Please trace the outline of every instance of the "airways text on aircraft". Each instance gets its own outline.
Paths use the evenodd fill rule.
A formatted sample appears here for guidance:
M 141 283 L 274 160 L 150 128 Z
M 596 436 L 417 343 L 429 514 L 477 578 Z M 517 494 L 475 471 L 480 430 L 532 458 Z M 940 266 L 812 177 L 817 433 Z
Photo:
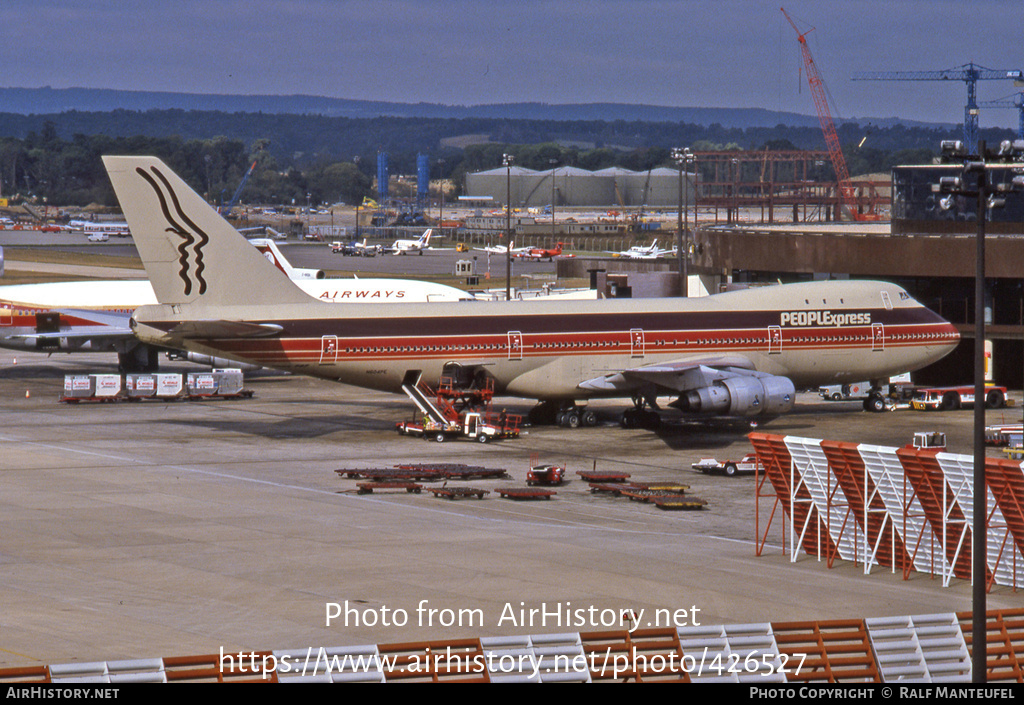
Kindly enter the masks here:
M 334 292 L 324 291 L 319 298 L 326 301 L 335 301 L 339 299 L 370 299 L 374 298 L 401 299 L 405 297 L 406 292 L 403 290 L 346 290 Z
M 867 312 L 859 313 L 834 313 L 828 310 L 815 310 L 810 311 L 782 312 L 780 316 L 782 326 L 796 326 L 800 327 L 819 326 L 827 326 L 834 327 L 871 324 L 871 314 Z

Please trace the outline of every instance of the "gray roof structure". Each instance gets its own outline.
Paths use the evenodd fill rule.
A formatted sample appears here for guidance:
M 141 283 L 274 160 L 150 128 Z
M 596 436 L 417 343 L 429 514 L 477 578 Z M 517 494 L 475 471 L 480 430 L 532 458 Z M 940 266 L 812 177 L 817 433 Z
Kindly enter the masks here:
M 466 174 L 466 195 L 476 198 L 491 198 L 502 205 L 509 199 L 513 207 L 543 207 L 553 202 L 556 206 L 604 207 L 608 206 L 621 207 L 636 206 L 669 207 L 678 205 L 680 173 L 676 170 L 662 167 L 645 171 L 635 171 L 618 167 L 609 167 L 595 172 L 571 166 L 563 166 L 550 170 L 536 170 L 513 166 Z M 693 203 L 696 174 L 685 174 L 683 197 Z

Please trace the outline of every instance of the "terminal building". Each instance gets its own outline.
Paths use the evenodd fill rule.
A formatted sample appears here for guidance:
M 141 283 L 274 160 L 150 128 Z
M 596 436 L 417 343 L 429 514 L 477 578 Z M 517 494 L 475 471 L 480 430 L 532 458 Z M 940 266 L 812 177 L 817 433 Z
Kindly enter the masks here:
M 885 279 L 905 287 L 914 297 L 959 327 L 965 343 L 952 355 L 927 372 L 925 383 L 959 384 L 971 381 L 973 368 L 975 241 L 977 226 L 976 203 L 961 197 L 945 198 L 938 193 L 938 178 L 960 172 L 957 166 L 929 165 L 897 167 L 892 172 L 891 220 L 872 222 L 838 222 L 833 218 L 813 222 L 771 223 L 756 216 L 755 206 L 747 206 L 743 217 L 724 223 L 711 224 L 704 220 L 690 234 L 690 274 L 699 274 L 710 292 L 731 285 L 834 278 Z M 986 222 L 986 336 L 989 342 L 989 374 L 996 383 L 1021 389 L 1024 379 L 1024 194 L 1007 194 L 1005 207 L 990 212 Z M 559 276 L 587 276 L 588 270 L 622 271 L 633 263 L 578 259 L 559 262 Z M 840 208 L 833 184 L 824 208 L 838 214 Z M 709 200 L 701 188 L 695 193 L 697 206 L 706 214 Z M 1012 179 L 1016 173 L 1010 167 L 992 178 L 996 182 Z M 659 260 L 658 267 L 675 272 L 675 259 Z

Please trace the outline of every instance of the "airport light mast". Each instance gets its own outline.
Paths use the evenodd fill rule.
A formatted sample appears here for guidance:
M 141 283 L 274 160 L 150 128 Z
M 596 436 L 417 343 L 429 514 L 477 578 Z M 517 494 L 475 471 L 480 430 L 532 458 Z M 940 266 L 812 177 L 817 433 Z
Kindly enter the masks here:
M 554 243 L 556 239 L 555 216 L 555 204 L 556 196 L 555 173 L 558 160 L 553 158 L 549 159 L 549 164 L 551 168 L 552 196 L 551 203 L 551 227 L 552 247 L 554 247 Z
M 985 140 L 979 140 L 974 154 L 963 142 L 948 140 L 941 143 L 942 159 L 949 163 L 960 161 L 963 165 L 960 175 L 940 177 L 936 191 L 947 195 L 938 202 L 944 211 L 952 206 L 951 196 L 976 199 L 976 215 L 974 313 L 975 323 L 973 432 L 973 517 L 971 542 L 973 583 L 972 590 L 972 681 L 984 684 L 987 680 L 987 584 L 986 577 L 988 552 L 987 523 L 990 515 L 987 506 L 985 432 L 985 295 L 986 225 L 989 210 L 1004 207 L 1007 194 L 1024 192 L 1024 176 L 1014 176 L 1009 182 L 995 183 L 990 172 L 998 165 L 1011 166 L 1024 162 L 1024 140 L 1002 142 L 998 151 L 987 151 Z
M 677 237 L 677 262 L 680 296 L 688 298 L 688 290 L 689 232 L 689 185 L 686 190 L 686 214 L 684 219 L 684 173 L 692 171 L 695 161 L 695 157 L 689 148 L 682 149 L 674 148 L 671 153 L 671 157 L 677 164 L 679 171 L 679 187 Z
M 511 245 L 512 239 L 511 216 L 511 166 L 513 162 L 513 155 L 506 153 L 503 156 L 503 164 L 506 168 L 506 184 L 507 188 L 506 209 L 506 301 L 511 300 Z

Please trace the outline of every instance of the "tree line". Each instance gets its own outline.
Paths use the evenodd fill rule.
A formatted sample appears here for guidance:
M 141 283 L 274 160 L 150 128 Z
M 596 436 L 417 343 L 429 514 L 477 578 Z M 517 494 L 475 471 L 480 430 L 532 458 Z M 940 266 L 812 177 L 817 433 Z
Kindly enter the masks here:
M 69 112 L 43 116 L 0 113 L 0 196 L 63 205 L 116 204 L 100 158 L 104 154 L 146 154 L 158 156 L 212 203 L 228 202 L 252 165 L 256 164 L 239 199 L 250 204 L 360 203 L 366 196 L 375 197 L 376 154 L 387 151 L 391 174 L 415 174 L 418 155 L 428 155 L 431 179 L 449 179 L 458 191 L 466 173 L 499 167 L 504 154 L 511 154 L 516 165 L 545 171 L 555 165 L 593 170 L 616 166 L 639 171 L 672 164 L 671 148 L 688 147 L 698 152 L 736 149 L 823 150 L 821 131 L 809 127 L 739 128 L 656 122 L 405 118 L 354 119 L 304 115 L 283 115 L 172 110 L 132 111 L 119 110 L 106 113 Z M 896 164 L 928 163 L 937 153 L 941 139 L 960 138 L 959 128 L 893 126 L 877 128 L 846 122 L 837 128 L 851 176 L 886 171 Z M 1013 137 L 1009 130 L 983 130 L 983 137 L 990 142 Z M 817 179 L 834 178 L 826 164 Z

